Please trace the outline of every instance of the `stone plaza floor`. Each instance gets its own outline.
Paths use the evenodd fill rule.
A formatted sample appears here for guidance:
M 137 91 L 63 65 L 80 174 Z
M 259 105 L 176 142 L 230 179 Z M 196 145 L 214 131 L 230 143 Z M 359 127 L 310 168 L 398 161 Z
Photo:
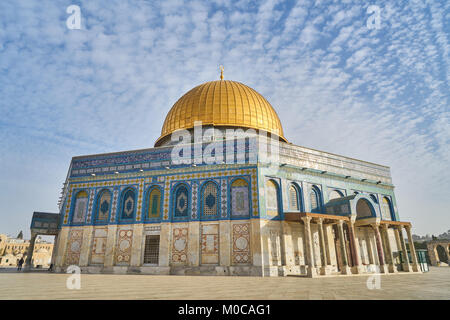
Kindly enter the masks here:
M 232 299 L 236 300 L 245 299 L 359 299 L 367 300 L 376 299 L 450 299 L 450 267 L 431 267 L 430 272 L 422 274 L 381 275 L 378 290 L 376 280 L 372 278 L 368 287 L 368 275 L 330 277 L 314 279 L 298 277 L 260 278 L 254 277 L 177 276 L 81 274 L 81 288 L 69 290 L 66 286 L 66 282 L 70 274 L 56 274 L 44 272 L 17 273 L 12 270 L 0 270 L 0 299 L 209 299 Z

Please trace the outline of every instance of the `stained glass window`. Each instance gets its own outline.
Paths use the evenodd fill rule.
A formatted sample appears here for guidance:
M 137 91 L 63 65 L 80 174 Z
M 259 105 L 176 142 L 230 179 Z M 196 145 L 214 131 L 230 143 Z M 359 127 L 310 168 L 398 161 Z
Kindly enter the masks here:
M 153 188 L 149 194 L 148 197 L 148 217 L 151 218 L 157 218 L 160 216 L 161 198 L 161 192 L 159 188 Z

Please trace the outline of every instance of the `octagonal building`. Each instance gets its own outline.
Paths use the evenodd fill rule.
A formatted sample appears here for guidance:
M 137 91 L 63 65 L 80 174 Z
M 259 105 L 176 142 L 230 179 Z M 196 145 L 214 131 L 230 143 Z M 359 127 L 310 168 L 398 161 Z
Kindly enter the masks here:
M 276 111 L 264 97 L 253 89 L 239 82 L 225 80 L 204 83 L 187 92 L 169 110 L 154 148 L 122 152 L 72 157 L 62 194 L 54 253 L 52 259 L 54 271 L 63 272 L 71 265 L 79 266 L 84 273 L 104 273 L 183 274 L 274 276 L 301 275 L 312 277 L 327 275 L 373 273 L 420 272 L 414 248 L 409 260 L 403 230 L 411 243 L 411 223 L 400 221 L 389 167 L 294 145 L 288 142 Z M 44 230 L 38 228 L 32 220 L 32 240 Z

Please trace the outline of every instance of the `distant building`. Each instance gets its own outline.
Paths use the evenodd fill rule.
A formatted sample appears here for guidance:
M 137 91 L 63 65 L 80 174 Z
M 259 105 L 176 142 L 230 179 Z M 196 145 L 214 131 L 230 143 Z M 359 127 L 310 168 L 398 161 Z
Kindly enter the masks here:
M 0 234 L 0 267 L 4 267 L 17 266 L 17 262 L 23 257 L 25 261 L 26 259 L 30 243 L 30 240 L 26 240 L 19 238 L 11 238 L 4 234 Z M 36 269 L 36 267 L 49 268 L 51 259 L 54 244 L 43 240 L 37 239 L 34 248 L 34 250 L 31 262 Z

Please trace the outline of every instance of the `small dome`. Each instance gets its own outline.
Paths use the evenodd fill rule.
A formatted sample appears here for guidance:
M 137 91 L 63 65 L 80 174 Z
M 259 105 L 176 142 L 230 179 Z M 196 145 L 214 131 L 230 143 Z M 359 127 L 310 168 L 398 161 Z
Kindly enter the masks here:
M 192 89 L 182 96 L 173 106 L 167 115 L 162 128 L 160 138 L 156 141 L 155 146 L 160 146 L 162 139 L 179 129 L 190 129 L 194 128 L 194 121 L 201 121 L 203 126 L 217 126 L 243 128 L 251 128 L 264 131 L 278 135 L 284 142 L 285 140 L 281 123 L 277 114 L 268 101 L 260 94 L 253 89 L 239 82 L 226 80 L 219 80 L 204 83 Z

